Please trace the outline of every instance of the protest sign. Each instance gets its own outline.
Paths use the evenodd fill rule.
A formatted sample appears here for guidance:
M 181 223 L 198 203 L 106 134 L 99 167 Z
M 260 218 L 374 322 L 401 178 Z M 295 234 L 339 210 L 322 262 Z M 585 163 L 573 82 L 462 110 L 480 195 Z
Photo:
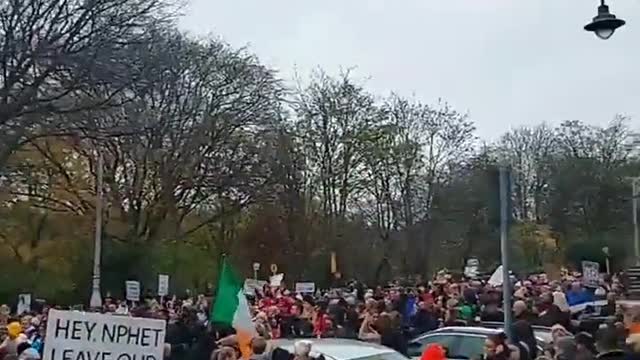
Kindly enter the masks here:
M 263 287 L 268 284 L 266 281 L 251 279 L 246 279 L 244 283 L 243 289 L 245 295 L 256 296 L 257 292 L 261 292 L 263 291 Z
M 600 275 L 599 268 L 599 263 L 590 261 L 582 261 L 582 269 L 583 283 L 585 287 L 589 287 L 596 288 L 599 286 Z
M 31 298 L 31 294 L 27 293 L 23 294 L 19 294 L 18 298 L 17 309 L 17 314 L 20 315 L 31 311 L 31 304 L 32 300 Z
M 169 293 L 169 275 L 162 274 L 158 274 L 158 295 L 161 296 L 167 296 Z
M 495 287 L 502 286 L 503 282 L 503 268 L 501 264 L 494 272 L 491 276 L 490 278 L 487 282 L 488 284 Z
M 165 333 L 165 321 L 161 320 L 108 315 L 71 311 L 50 310 L 47 323 L 44 353 L 44 360 L 162 360 L 163 356 Z
M 270 282 L 269 282 L 271 287 L 277 287 L 281 286 L 282 282 L 284 278 L 284 274 L 282 273 L 278 274 L 274 274 L 274 275 L 270 277 Z
M 295 284 L 295 289 L 296 293 L 301 294 L 313 294 L 315 291 L 315 283 L 313 282 L 299 282 Z
M 137 281 L 127 281 L 125 282 L 126 288 L 126 299 L 129 301 L 140 301 L 140 283 Z

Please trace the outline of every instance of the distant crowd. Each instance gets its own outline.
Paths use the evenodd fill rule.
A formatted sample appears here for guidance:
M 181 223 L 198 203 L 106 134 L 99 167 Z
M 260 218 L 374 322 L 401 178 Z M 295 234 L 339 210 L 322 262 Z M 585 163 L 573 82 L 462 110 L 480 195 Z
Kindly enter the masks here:
M 640 317 L 627 316 L 617 302 L 625 296 L 621 276 L 603 277 L 596 288 L 586 288 L 579 274 L 565 275 L 562 279 L 551 281 L 543 273 L 513 280 L 512 309 L 504 309 L 501 286 L 480 280 L 468 280 L 441 272 L 429 282 L 412 285 L 393 283 L 386 286 L 370 287 L 355 281 L 333 289 L 313 294 L 297 294 L 283 285 L 279 287 L 266 286 L 248 297 L 257 334 L 256 344 L 278 338 L 347 338 L 384 345 L 407 355 L 408 342 L 415 337 L 446 326 L 483 326 L 484 322 L 503 322 L 505 311 L 511 311 L 514 319 L 509 340 L 506 336 L 489 337 L 486 341 L 484 359 L 534 359 L 542 357 L 552 359 L 629 358 L 640 351 Z M 233 347 L 233 329 L 209 319 L 211 299 L 201 295 L 167 298 L 148 296 L 137 304 L 108 297 L 99 311 L 107 314 L 165 319 L 167 323 L 166 357 L 174 360 L 191 359 L 212 360 L 234 359 L 240 356 L 239 350 Z M 46 331 L 47 313 L 50 305 L 17 315 L 4 304 L 1 310 L 0 360 L 37 360 L 42 357 Z M 532 326 L 550 327 L 553 338 L 542 352 L 538 350 Z M 435 344 L 424 351 L 423 360 L 428 360 L 441 353 L 446 356 L 446 346 Z M 605 319 L 594 324 L 588 318 Z

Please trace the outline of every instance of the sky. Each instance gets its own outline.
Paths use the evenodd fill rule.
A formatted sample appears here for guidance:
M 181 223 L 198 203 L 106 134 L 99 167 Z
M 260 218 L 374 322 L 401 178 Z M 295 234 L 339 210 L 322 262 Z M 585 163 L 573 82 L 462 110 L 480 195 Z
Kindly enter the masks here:
M 180 26 L 191 34 L 218 37 L 236 48 L 245 46 L 267 65 L 277 69 L 284 80 L 293 80 L 296 73 L 303 78 L 319 67 L 334 75 L 349 67 L 368 90 L 381 97 L 393 92 L 428 103 L 445 100 L 461 112 L 467 112 L 476 125 L 481 138 L 491 141 L 512 128 L 544 122 L 557 124 L 565 120 L 579 120 L 596 125 L 606 125 L 617 114 L 630 115 L 632 127 L 640 128 L 640 0 L 607 0 L 611 12 L 628 22 L 605 42 L 582 29 L 597 12 L 598 0 L 263 0 L 188 0 Z

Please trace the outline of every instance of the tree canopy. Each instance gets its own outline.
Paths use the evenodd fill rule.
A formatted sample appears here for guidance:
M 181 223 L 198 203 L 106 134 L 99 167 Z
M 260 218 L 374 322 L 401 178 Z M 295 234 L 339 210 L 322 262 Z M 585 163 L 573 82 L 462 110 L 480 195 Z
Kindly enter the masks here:
M 154 291 L 157 273 L 171 274 L 173 290 L 211 291 L 222 254 L 227 254 L 248 276 L 253 262 L 278 265 L 288 281 L 305 280 L 328 283 L 331 253 L 336 253 L 339 269 L 344 275 L 374 282 L 412 274 L 427 274 L 442 267 L 461 268 L 466 257 L 478 257 L 489 271 L 500 261 L 496 219 L 497 184 L 491 170 L 500 164 L 512 169 L 511 246 L 517 270 L 532 271 L 551 263 L 577 264 L 584 259 L 603 261 L 602 247 L 609 246 L 614 266 L 623 268 L 632 248 L 631 189 L 629 177 L 640 175 L 640 146 L 631 119 L 613 114 L 608 126 L 595 126 L 577 121 L 521 127 L 506 132 L 494 143 L 484 143 L 476 135 L 473 117 L 457 111 L 444 100 L 429 102 L 392 93 L 375 95 L 350 71 L 330 75 L 320 69 L 291 87 L 250 52 L 211 38 L 197 39 L 175 29 L 171 4 L 156 0 L 126 0 L 62 1 L 31 0 L 1 2 L 0 11 L 0 225 L 0 301 L 23 291 L 58 301 L 71 302 L 89 298 L 96 206 L 98 156 L 103 160 L 103 291 L 120 294 L 125 280 L 137 279 Z

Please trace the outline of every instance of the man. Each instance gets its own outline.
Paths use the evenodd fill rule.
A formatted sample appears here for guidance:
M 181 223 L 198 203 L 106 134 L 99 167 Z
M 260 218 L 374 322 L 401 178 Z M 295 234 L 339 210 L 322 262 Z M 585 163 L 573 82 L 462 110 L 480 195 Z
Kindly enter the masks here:
M 484 309 L 481 314 L 481 320 L 484 322 L 500 322 L 504 321 L 504 314 L 499 308 L 498 303 L 493 300 L 486 304 Z
M 270 355 L 266 352 L 267 348 L 267 340 L 262 337 L 254 337 L 251 341 L 252 354 L 249 360 L 268 360 Z
M 522 320 L 531 323 L 532 318 L 527 305 L 524 301 L 520 300 L 518 300 L 514 302 L 513 307 L 513 317 L 515 321 Z
M 414 335 L 419 335 L 424 333 L 430 331 L 437 329 L 439 324 L 438 317 L 434 309 L 434 306 L 432 302 L 426 302 L 424 301 L 419 303 L 419 309 L 416 313 L 412 318 L 412 326 L 414 330 Z
M 609 326 L 604 328 L 599 329 L 596 334 L 596 348 L 598 352 L 597 359 L 607 360 L 611 360 L 624 359 L 626 355 L 624 351 L 619 348 L 619 343 L 618 333 L 614 327 Z

